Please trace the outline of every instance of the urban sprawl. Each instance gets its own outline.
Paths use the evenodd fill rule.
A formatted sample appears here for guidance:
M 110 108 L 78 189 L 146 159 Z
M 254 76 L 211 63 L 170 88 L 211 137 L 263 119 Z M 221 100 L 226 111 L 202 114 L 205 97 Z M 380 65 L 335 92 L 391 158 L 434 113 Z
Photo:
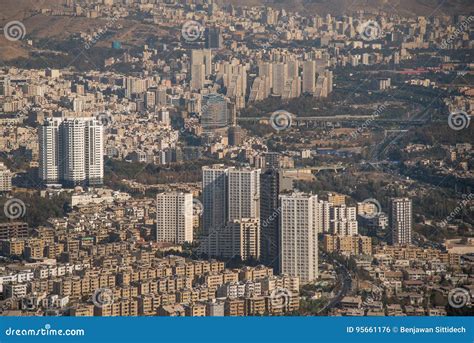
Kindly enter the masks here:
M 108 0 L 94 1 L 66 0 L 61 5 L 32 10 L 21 20 L 4 25 L 3 36 L 12 44 L 32 53 L 28 57 L 4 62 L 0 71 L 0 315 L 43 316 L 243 316 L 280 315 L 379 316 L 437 316 L 474 314 L 474 194 L 473 128 L 469 123 L 474 112 L 472 15 L 403 17 L 393 13 L 359 11 L 341 16 L 292 12 L 267 6 L 237 7 L 214 1 Z M 48 43 L 34 35 L 33 22 L 65 19 L 87 23 L 80 31 Z M 58 62 L 74 53 L 67 66 Z

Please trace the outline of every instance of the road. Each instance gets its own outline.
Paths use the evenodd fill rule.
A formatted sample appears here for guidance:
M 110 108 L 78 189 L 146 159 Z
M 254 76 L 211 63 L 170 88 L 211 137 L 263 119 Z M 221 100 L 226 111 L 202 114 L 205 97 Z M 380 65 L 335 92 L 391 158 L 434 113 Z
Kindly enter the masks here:
M 349 271 L 346 267 L 335 260 L 331 260 L 333 264 L 341 282 L 342 283 L 341 288 L 335 297 L 331 299 L 331 301 L 322 309 L 321 309 L 319 313 L 322 313 L 331 309 L 337 306 L 340 302 L 347 294 L 351 290 L 352 286 L 352 279 Z M 330 257 L 326 255 L 327 259 L 330 260 Z
M 369 121 L 379 123 L 391 123 L 409 125 L 421 125 L 427 122 L 426 120 L 410 119 L 390 119 L 378 118 L 371 115 L 336 115 L 332 116 L 303 117 L 293 117 L 292 121 L 297 123 L 308 122 L 364 122 Z M 268 117 L 238 117 L 237 121 L 241 123 L 244 122 L 250 122 L 254 123 L 261 122 L 269 122 L 270 118 Z

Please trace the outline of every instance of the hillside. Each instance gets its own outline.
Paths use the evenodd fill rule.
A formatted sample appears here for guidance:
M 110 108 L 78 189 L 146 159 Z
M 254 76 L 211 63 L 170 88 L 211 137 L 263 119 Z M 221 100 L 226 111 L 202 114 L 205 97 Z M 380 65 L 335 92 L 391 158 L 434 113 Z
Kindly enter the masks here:
M 312 15 L 325 15 L 329 13 L 336 15 L 353 13 L 359 10 L 363 10 L 371 12 L 384 11 L 390 14 L 398 14 L 404 16 L 421 15 L 419 16 L 465 14 L 474 13 L 474 1 L 468 0 L 220 0 L 223 4 L 243 5 L 248 6 L 265 4 L 275 7 Z M 26 26 L 26 38 L 53 40 L 63 40 L 81 32 L 91 33 L 107 24 L 107 19 L 91 19 L 82 17 L 46 16 L 38 13 L 38 9 L 61 9 L 65 0 L 1 0 L 0 23 L 1 27 L 11 20 L 19 20 Z M 98 45 L 109 45 L 114 38 L 130 45 L 139 45 L 144 44 L 146 38 L 151 36 L 162 37 L 169 33 L 157 29 L 155 25 L 145 24 L 126 19 L 116 22 L 120 27 L 110 29 L 111 36 L 103 39 Z M 31 47 L 27 46 L 25 41 L 9 42 L 0 34 L 0 61 L 4 61 L 28 56 L 31 52 Z
M 474 11 L 474 2 L 470 0 L 266 0 L 221 0 L 225 3 L 229 3 L 235 5 L 243 5 L 247 6 L 267 4 L 272 7 L 307 13 L 324 15 L 328 13 L 339 15 L 350 13 L 361 10 L 369 11 L 373 12 L 379 10 L 384 11 L 390 14 L 398 14 L 404 16 L 411 16 L 415 15 L 420 16 L 462 14 L 467 15 Z

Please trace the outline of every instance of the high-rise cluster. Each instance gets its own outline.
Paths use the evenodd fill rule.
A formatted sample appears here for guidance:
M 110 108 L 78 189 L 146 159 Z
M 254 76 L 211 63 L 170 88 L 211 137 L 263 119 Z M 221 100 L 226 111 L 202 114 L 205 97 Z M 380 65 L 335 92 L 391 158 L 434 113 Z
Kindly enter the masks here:
M 318 58 L 301 61 L 296 59 L 290 59 L 280 62 L 261 62 L 258 66 L 258 75 L 254 80 L 250 91 L 249 102 L 267 99 L 270 95 L 279 96 L 283 99 L 299 98 L 302 94 L 306 94 L 321 98 L 326 98 L 332 92 L 333 84 L 333 74 L 327 67 L 327 56 L 318 56 Z M 300 67 L 302 67 L 302 72 L 300 75 Z
M 103 159 L 103 126 L 96 118 L 47 118 L 39 129 L 39 177 L 47 185 L 60 183 L 66 186 L 87 185 L 101 185 L 103 182 L 104 168 Z
M 298 277 L 306 283 L 315 280 L 318 274 L 317 237 L 320 230 L 321 207 L 317 196 L 300 193 L 281 194 L 292 189 L 292 182 L 283 178 L 281 170 L 269 168 L 262 174 L 260 169 L 227 167 L 222 164 L 203 168 L 203 228 L 204 236 L 201 247 L 202 251 L 211 256 L 219 256 L 228 258 L 239 257 L 244 260 L 251 258 L 259 259 L 279 272 Z
M 205 237 L 202 246 L 203 252 L 212 256 L 239 257 L 243 259 L 260 257 L 260 169 L 226 167 L 222 165 L 215 165 L 203 168 L 203 203 L 204 207 L 203 218 L 203 231 Z

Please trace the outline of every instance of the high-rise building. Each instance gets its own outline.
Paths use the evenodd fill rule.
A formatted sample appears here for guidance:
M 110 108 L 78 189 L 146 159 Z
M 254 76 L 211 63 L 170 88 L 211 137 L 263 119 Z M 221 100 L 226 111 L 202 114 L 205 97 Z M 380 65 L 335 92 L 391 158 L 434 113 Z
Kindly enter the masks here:
M 205 82 L 205 66 L 206 65 L 202 64 L 191 65 L 191 82 L 190 86 L 192 90 L 198 91 L 204 88 Z
M 202 130 L 209 131 L 226 127 L 228 124 L 229 119 L 228 116 L 228 106 L 227 99 L 221 94 L 214 93 L 212 94 L 206 95 L 203 97 L 203 101 L 201 122 Z
M 281 171 L 277 169 L 270 168 L 261 174 L 260 179 L 260 205 L 261 245 L 260 254 L 261 252 L 261 260 L 265 265 L 273 267 L 275 271 L 278 271 L 280 266 L 279 261 L 280 242 L 279 229 L 280 214 L 279 199 L 280 192 L 292 189 L 292 180 L 284 178 Z
M 269 96 L 270 90 L 269 92 L 270 86 L 269 88 L 267 80 L 269 79 L 264 76 L 259 76 L 254 79 L 254 80 L 251 87 L 248 102 L 262 101 L 263 100 Z
M 305 61 L 303 64 L 303 77 L 302 84 L 303 82 L 302 91 L 303 93 L 314 94 L 314 93 L 316 89 L 316 62 L 314 61 Z
M 330 232 L 333 234 L 343 236 L 352 236 L 358 234 L 358 229 L 357 214 L 356 207 L 348 207 L 345 205 L 341 205 L 339 206 L 332 206 L 330 209 Z
M 212 73 L 212 55 L 211 50 L 207 49 L 197 49 L 192 51 L 191 56 L 191 85 L 190 83 L 191 89 L 198 91 L 204 88 L 205 84 L 206 77 Z
M 60 136 L 60 127 L 62 120 L 58 118 L 54 118 L 50 119 L 46 119 L 43 124 L 39 129 L 38 135 L 39 137 L 39 178 L 46 184 L 58 183 L 62 177 L 62 169 L 60 164 L 62 160 L 62 155 L 60 151 L 62 146 Z
M 161 111 L 156 112 L 156 116 L 158 119 L 158 121 L 164 125 L 168 126 L 171 124 L 170 115 L 169 111 L 164 109 L 160 110 Z
M 272 90 L 273 94 L 278 95 L 283 95 L 285 87 L 288 77 L 288 68 L 287 64 L 283 63 L 275 63 L 277 64 L 273 64 L 273 66 L 272 71 L 273 69 L 272 78 Z
M 228 220 L 230 221 L 239 220 L 243 218 L 259 218 L 260 214 L 260 169 L 246 168 L 233 169 L 233 168 L 229 169 L 228 178 Z
M 298 97 L 301 95 L 301 77 L 297 76 L 298 77 L 287 79 L 282 96 L 282 99 L 289 99 L 293 98 Z
M 196 49 L 191 51 L 191 65 L 204 65 L 205 67 L 205 75 L 207 76 L 211 75 L 212 71 L 212 53 L 210 49 Z
M 4 76 L 0 77 L 0 96 L 11 96 L 12 92 L 12 89 L 10 79 L 8 76 Z
M 294 79 L 298 78 L 299 74 L 299 61 L 297 60 L 291 60 L 287 62 L 288 66 L 287 68 L 288 70 L 288 78 L 290 79 Z
M 231 100 L 238 110 L 239 109 L 245 107 L 245 97 L 247 93 L 247 65 L 243 65 L 237 62 L 230 63 L 226 62 L 224 63 L 220 63 L 218 69 L 218 78 L 222 78 L 223 83 L 226 88 L 226 97 Z
M 103 127 L 99 120 L 92 118 L 48 118 L 39 129 L 39 175 L 41 180 L 46 184 L 51 184 L 62 183 L 66 186 L 85 185 L 99 185 L 103 183 Z
M 232 223 L 243 220 L 247 222 L 255 219 L 259 220 L 260 202 L 260 187 L 259 183 L 260 169 L 243 168 L 239 169 L 226 167 L 223 165 L 215 165 L 208 167 L 203 167 L 203 190 L 202 194 L 204 211 L 203 212 L 203 232 L 204 236 L 201 250 L 211 256 L 218 256 L 222 251 L 221 247 L 223 239 L 227 235 Z M 258 240 L 260 240 L 258 231 Z M 260 251 L 260 245 L 257 250 Z M 257 230 L 260 231 L 259 225 Z
M 145 91 L 145 96 L 144 100 L 145 106 L 147 109 L 153 109 L 156 104 L 156 93 L 153 91 L 147 91 L 146 93 Z
M 156 200 L 156 236 L 157 242 L 168 242 L 177 244 L 181 244 L 193 241 L 193 198 L 192 193 L 171 192 L 158 194 Z
M 319 233 L 326 233 L 330 231 L 330 212 L 332 205 L 331 203 L 327 201 L 319 200 L 318 203 L 317 207 L 317 211 L 318 215 L 316 219 L 317 221 L 317 228 Z
M 261 239 L 261 260 L 265 265 L 272 266 L 277 270 L 279 269 L 279 261 L 278 257 L 280 244 L 279 243 L 279 220 L 280 210 L 279 206 L 280 180 L 280 172 L 275 169 L 269 169 L 260 175 L 260 190 L 261 194 L 260 209 Z
M 203 175 L 202 178 L 202 190 L 203 212 L 203 231 L 204 235 L 208 235 L 213 231 L 225 226 L 228 220 L 227 208 L 228 204 L 227 199 L 228 175 L 229 169 L 223 165 L 214 165 L 212 166 L 206 166 L 202 168 Z
M 266 7 L 264 13 L 263 11 L 262 19 L 262 23 L 266 24 L 267 25 L 274 25 L 278 21 L 278 17 L 279 13 L 278 11 L 270 7 Z
M 318 247 L 317 208 L 318 201 L 317 196 L 309 194 L 298 193 L 294 193 L 290 195 L 280 195 L 280 204 L 281 208 L 280 221 L 280 272 L 292 276 L 299 277 L 302 283 L 308 283 L 314 280 L 318 277 Z
M 237 125 L 229 127 L 228 132 L 228 141 L 229 145 L 234 146 L 238 146 L 242 144 L 243 140 L 243 134 L 242 129 L 240 126 Z
M 328 93 L 329 87 L 329 81 L 326 75 L 320 74 L 317 76 L 316 87 L 314 94 L 312 95 L 319 98 L 325 98 L 330 94 Z
M 327 80 L 327 93 L 328 95 L 332 93 L 333 89 L 333 71 L 327 70 L 324 73 Z
M 156 105 L 166 106 L 167 104 L 167 88 L 164 86 L 158 86 L 155 92 L 156 93 L 155 100 Z
M 253 218 L 243 218 L 240 220 L 235 220 L 227 224 L 226 227 L 218 232 L 218 251 L 217 255 L 226 258 L 240 257 L 243 260 L 247 260 L 250 258 L 259 259 L 260 255 L 260 224 L 259 219 Z
M 263 62 L 258 65 L 259 71 L 259 78 L 260 76 L 263 84 L 264 84 L 263 89 L 264 87 L 263 95 L 264 93 L 264 98 L 268 97 L 270 94 L 273 83 L 273 64 L 267 62 Z
M 407 198 L 393 198 L 390 200 L 389 215 L 389 219 L 390 227 L 392 235 L 392 245 L 406 245 L 412 243 L 412 203 L 411 199 Z
M 70 183 L 74 185 L 79 183 L 86 179 L 86 166 L 84 162 L 85 158 L 86 144 L 85 131 L 86 133 L 86 124 L 84 120 L 76 120 L 74 119 L 70 120 L 64 120 L 62 123 L 62 127 L 60 133 L 62 140 L 62 153 L 63 180 L 67 183 Z
M 143 79 L 132 77 L 127 77 L 123 79 L 123 82 L 125 90 L 125 94 L 126 98 L 131 99 L 134 95 L 138 94 L 143 93 L 146 91 L 150 84 L 149 80 L 147 79 Z
M 209 27 L 207 28 L 206 28 L 204 33 L 205 41 L 205 47 L 208 49 L 221 49 L 223 46 L 223 39 L 221 29 L 217 27 Z

